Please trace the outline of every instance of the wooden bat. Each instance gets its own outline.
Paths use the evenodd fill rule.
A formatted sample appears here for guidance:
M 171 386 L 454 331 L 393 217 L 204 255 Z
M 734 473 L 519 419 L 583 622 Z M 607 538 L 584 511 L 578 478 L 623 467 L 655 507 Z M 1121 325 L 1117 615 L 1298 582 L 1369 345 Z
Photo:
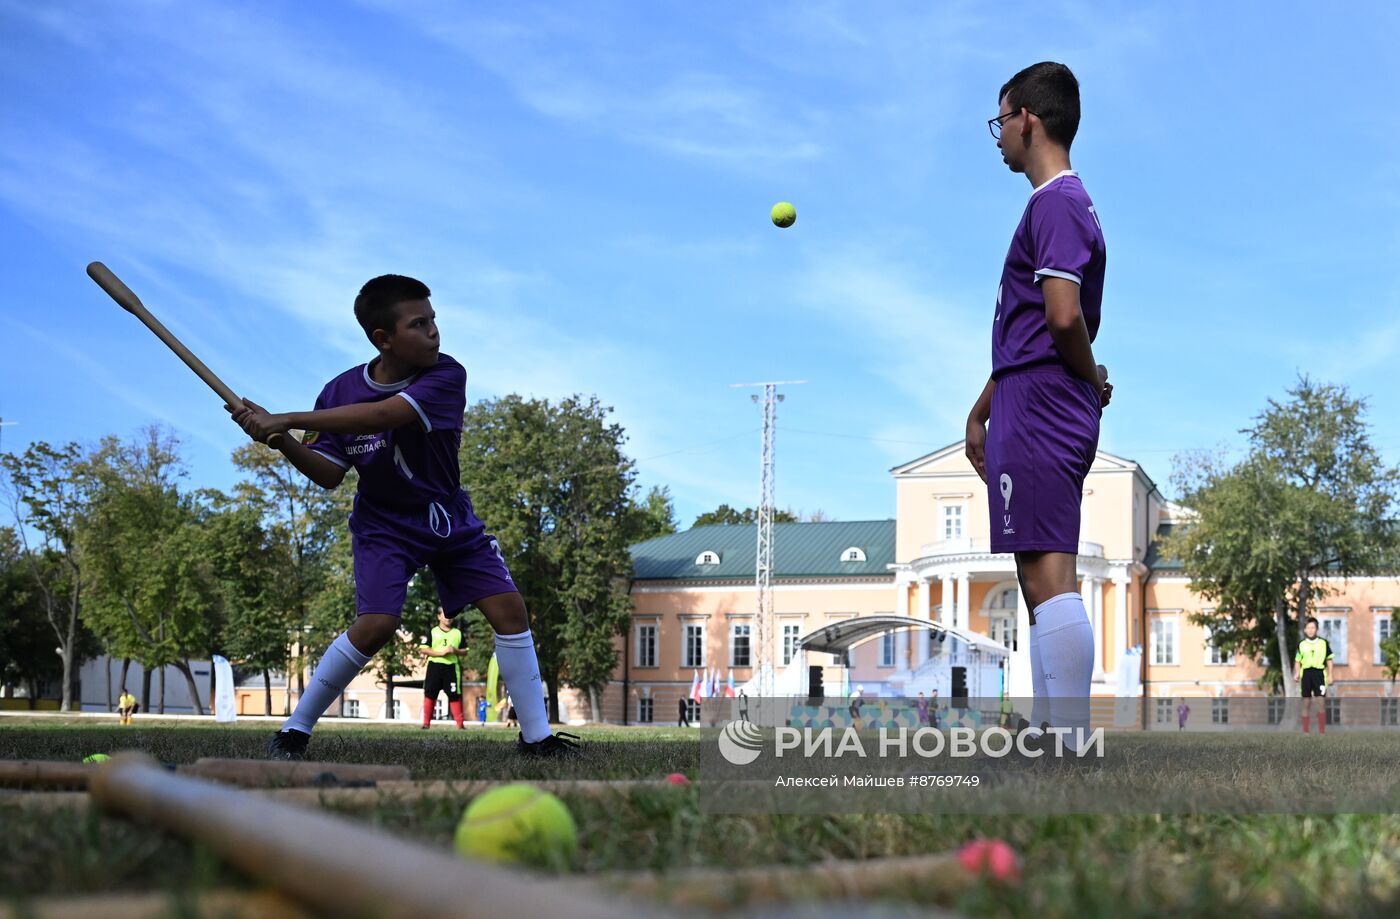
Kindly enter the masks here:
M 156 825 L 187 839 L 196 840 L 251 877 L 272 885 L 325 915 L 393 917 L 458 916 L 468 919 L 499 919 L 506 916 L 566 916 L 570 919 L 628 919 L 653 914 L 618 898 L 586 893 L 527 873 L 454 856 L 444 849 L 425 846 L 376 830 L 365 823 L 276 802 L 254 794 L 168 772 L 143 754 L 120 754 L 99 766 L 90 783 L 90 795 L 102 809 Z
M 136 295 L 100 261 L 94 261 L 87 266 L 86 272 L 110 297 L 144 324 L 233 409 L 240 410 L 245 407 L 243 401 L 214 373 L 156 318 L 147 309 Z M 275 449 L 281 444 L 283 434 L 273 434 L 268 438 L 267 445 Z
M 409 769 L 402 766 L 297 761 L 290 762 L 210 758 L 201 758 L 195 764 L 167 767 L 182 774 L 245 787 L 291 787 L 312 785 L 326 788 L 364 786 L 385 782 L 411 786 Z M 85 789 L 95 772 L 95 765 L 60 761 L 0 761 L 0 787 L 38 789 Z
M 979 884 L 977 874 L 963 866 L 956 851 L 931 854 L 870 859 L 826 860 L 800 865 L 780 865 L 743 868 L 688 868 L 664 873 L 648 872 L 618 872 L 592 878 L 559 882 L 583 892 L 600 888 L 637 897 L 658 898 L 674 906 L 712 910 L 732 909 L 737 903 L 749 905 L 765 902 L 821 900 L 833 915 L 848 915 L 844 904 L 837 909 L 830 900 L 867 897 L 874 898 L 917 888 L 924 897 L 930 894 L 950 900 Z

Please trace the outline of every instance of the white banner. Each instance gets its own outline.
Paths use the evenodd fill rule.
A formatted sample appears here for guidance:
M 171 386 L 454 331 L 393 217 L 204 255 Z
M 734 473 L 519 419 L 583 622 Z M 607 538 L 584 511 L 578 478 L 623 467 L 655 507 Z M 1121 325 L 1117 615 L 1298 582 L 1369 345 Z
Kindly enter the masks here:
M 213 658 L 216 687 L 213 705 L 215 722 L 236 722 L 236 710 L 233 673 L 229 660 L 216 654 Z

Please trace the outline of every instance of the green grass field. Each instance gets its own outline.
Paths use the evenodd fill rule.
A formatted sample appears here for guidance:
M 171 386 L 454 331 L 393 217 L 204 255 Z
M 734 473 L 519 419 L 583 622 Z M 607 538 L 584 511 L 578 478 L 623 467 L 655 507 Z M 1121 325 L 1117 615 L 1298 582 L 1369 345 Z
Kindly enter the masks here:
M 974 916 L 1078 917 L 1109 916 L 1391 916 L 1400 912 L 1400 815 L 1378 814 L 1226 816 L 1203 814 L 1180 816 L 1141 815 L 983 816 L 942 814 L 717 816 L 702 813 L 695 789 L 641 789 L 604 798 L 565 796 L 580 825 L 580 853 L 563 870 L 581 875 L 612 870 L 797 863 L 824 858 L 857 859 L 948 850 L 979 836 L 1003 837 L 1022 854 L 1026 882 L 1015 889 L 984 885 L 950 902 L 932 899 L 915 884 L 888 894 L 891 900 L 934 903 Z M 205 851 L 124 821 L 87 813 L 23 809 L 13 802 L 17 793 L 0 793 L 0 889 L 9 897 L 151 889 L 180 893 L 250 884 Z M 395 728 L 369 725 L 318 729 L 313 751 L 318 760 L 404 764 L 419 778 L 658 778 L 676 771 L 694 774 L 699 750 L 694 733 L 676 730 L 585 728 L 586 755 L 573 763 L 523 762 L 515 757 L 506 731 Z M 202 756 L 257 756 L 271 727 L 143 724 L 126 728 L 56 718 L 0 720 L 0 757 L 75 760 L 89 753 L 139 748 L 165 762 L 190 762 Z M 435 846 L 448 847 L 465 796 L 394 803 L 346 815 Z M 1329 754 L 1285 736 L 1277 739 L 1297 750 L 1297 783 L 1347 781 L 1347 761 L 1366 761 L 1387 738 L 1337 733 L 1326 738 Z M 1221 735 L 1194 737 L 1200 753 L 1238 753 L 1240 782 L 1250 782 L 1250 746 L 1261 738 Z

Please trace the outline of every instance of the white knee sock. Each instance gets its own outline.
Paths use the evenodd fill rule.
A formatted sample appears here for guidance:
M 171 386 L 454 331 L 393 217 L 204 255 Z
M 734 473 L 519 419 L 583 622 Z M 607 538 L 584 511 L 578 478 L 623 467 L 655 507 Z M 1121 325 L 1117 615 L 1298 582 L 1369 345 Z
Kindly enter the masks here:
M 1071 729 L 1071 733 L 1063 736 L 1069 749 L 1078 750 L 1081 730 L 1087 738 L 1090 719 L 1089 704 L 1093 658 L 1093 633 L 1081 595 L 1067 592 L 1050 599 L 1035 609 L 1036 625 L 1034 629 L 1040 657 L 1049 704 L 1049 719 L 1053 727 Z
M 347 632 L 339 635 L 327 650 L 315 670 L 293 713 L 283 725 L 282 730 L 297 730 L 309 734 L 322 714 L 371 659 L 356 649 L 350 641 Z
M 1030 634 L 1028 639 L 1032 677 L 1033 700 L 1029 719 L 1034 730 L 1039 733 L 1041 725 L 1050 721 L 1049 706 L 1049 699 L 1042 662 L 1037 626 L 1032 625 L 1029 630 Z
M 517 714 L 522 737 L 528 743 L 538 742 L 551 734 L 545 706 L 536 653 L 531 632 L 527 631 L 513 635 L 495 634 L 495 646 L 500 675 L 504 681 Z

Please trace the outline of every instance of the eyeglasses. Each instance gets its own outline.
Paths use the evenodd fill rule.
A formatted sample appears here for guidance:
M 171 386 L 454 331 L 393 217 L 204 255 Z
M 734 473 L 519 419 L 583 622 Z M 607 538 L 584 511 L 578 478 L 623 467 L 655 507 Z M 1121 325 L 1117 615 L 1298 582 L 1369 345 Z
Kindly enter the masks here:
M 1023 111 L 1032 115 L 1037 114 L 1026 109 L 1017 109 L 1016 111 L 1002 115 L 994 117 L 988 120 L 988 126 L 992 136 L 996 139 L 1000 139 L 1002 130 L 1006 122 L 1020 114 Z

